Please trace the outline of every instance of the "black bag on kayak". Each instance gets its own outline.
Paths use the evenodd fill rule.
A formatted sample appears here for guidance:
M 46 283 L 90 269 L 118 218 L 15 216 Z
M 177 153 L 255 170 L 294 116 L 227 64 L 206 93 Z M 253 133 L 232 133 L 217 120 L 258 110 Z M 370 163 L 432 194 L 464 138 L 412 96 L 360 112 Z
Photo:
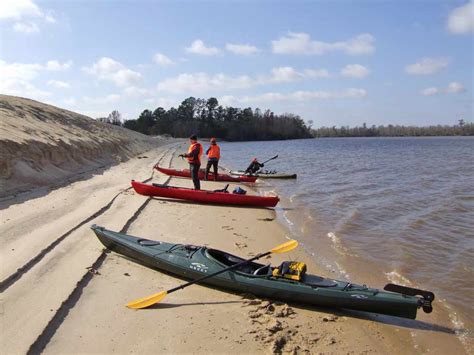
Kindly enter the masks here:
M 243 189 L 239 187 L 236 187 L 233 191 L 234 194 L 240 194 L 244 195 L 246 194 L 246 190 Z

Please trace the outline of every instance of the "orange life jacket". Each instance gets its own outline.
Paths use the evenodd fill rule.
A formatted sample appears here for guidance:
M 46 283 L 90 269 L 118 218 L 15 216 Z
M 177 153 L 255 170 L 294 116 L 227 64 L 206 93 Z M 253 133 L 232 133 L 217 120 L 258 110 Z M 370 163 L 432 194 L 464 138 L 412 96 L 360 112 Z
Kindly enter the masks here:
M 200 160 L 203 152 L 203 148 L 201 144 L 199 142 L 195 142 L 195 143 L 190 144 L 188 151 L 188 155 L 189 153 L 190 155 L 197 145 L 199 148 L 199 153 L 197 159 L 191 156 L 187 157 L 189 163 L 199 163 L 202 161 Z
M 220 147 L 216 144 L 211 144 L 210 148 L 209 149 L 208 154 L 207 154 L 209 159 L 213 158 L 216 159 L 220 159 Z

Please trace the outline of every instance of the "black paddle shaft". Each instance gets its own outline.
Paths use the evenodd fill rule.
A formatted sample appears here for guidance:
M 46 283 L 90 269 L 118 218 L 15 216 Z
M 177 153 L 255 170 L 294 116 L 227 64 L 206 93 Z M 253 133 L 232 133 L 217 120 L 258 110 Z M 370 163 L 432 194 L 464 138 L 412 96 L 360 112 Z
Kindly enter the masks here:
M 278 158 L 278 155 L 275 156 L 267 160 L 262 163 L 263 164 L 267 163 L 267 162 L 272 160 Z
M 184 288 L 197 283 L 225 272 L 229 271 L 247 263 L 258 259 L 271 254 L 273 252 L 269 251 L 268 252 L 262 253 L 255 256 L 250 259 L 240 262 L 229 267 L 203 277 L 189 282 L 185 284 L 178 286 L 167 291 L 168 294 Z

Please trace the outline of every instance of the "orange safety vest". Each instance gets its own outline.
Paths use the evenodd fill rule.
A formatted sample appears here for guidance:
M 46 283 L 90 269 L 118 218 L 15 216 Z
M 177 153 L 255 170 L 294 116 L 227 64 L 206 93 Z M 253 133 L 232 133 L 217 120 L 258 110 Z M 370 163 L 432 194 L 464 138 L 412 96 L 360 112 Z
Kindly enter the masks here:
M 189 155 L 194 150 L 196 146 L 199 146 L 199 152 L 197 160 L 193 157 L 191 156 L 187 158 L 189 163 L 199 163 L 201 162 L 201 158 L 203 151 L 202 145 L 200 143 L 196 142 L 197 143 L 193 143 L 189 146 L 188 153 Z
M 215 145 L 211 145 L 209 149 L 208 154 L 207 154 L 209 159 L 213 158 L 218 159 L 220 159 L 220 148 L 216 143 Z

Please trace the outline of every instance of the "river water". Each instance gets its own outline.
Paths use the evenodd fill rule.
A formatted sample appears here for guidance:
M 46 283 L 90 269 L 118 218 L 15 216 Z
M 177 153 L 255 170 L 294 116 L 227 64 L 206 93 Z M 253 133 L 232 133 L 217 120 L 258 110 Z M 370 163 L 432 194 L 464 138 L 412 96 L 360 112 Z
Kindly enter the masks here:
M 472 338 L 469 329 L 473 329 L 474 319 L 472 300 L 474 290 L 474 137 L 432 137 L 426 138 L 337 138 L 263 142 L 221 143 L 221 165 L 235 169 L 245 169 L 253 156 L 262 161 L 277 154 L 278 158 L 266 164 L 264 169 L 298 173 L 297 180 L 266 180 L 257 184 L 261 192 L 278 194 L 282 200 L 277 209 L 279 217 L 315 260 L 326 269 L 330 276 L 378 287 L 390 282 L 433 291 L 455 328 L 460 330 L 460 337 Z

